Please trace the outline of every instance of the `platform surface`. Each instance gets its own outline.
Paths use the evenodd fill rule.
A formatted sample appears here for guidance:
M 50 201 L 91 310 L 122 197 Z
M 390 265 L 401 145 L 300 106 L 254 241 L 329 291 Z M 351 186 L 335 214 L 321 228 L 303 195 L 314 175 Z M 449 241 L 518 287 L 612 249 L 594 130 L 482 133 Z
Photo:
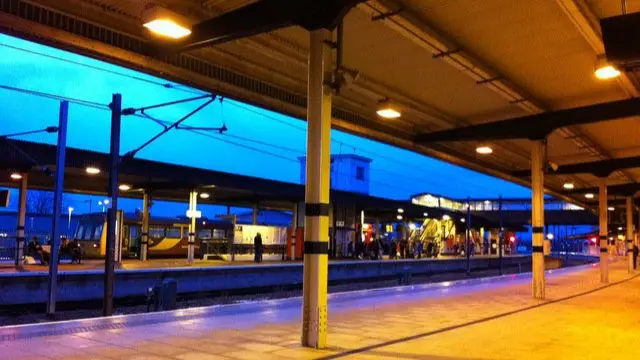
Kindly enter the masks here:
M 547 301 L 538 301 L 530 296 L 528 275 L 511 275 L 499 278 L 380 289 L 330 295 L 329 348 L 324 350 L 302 348 L 299 344 L 301 302 L 299 298 L 99 319 L 0 328 L 0 359 L 130 359 L 145 360 L 178 359 L 184 360 L 209 359 L 521 359 L 640 359 L 640 278 L 627 274 L 625 260 L 621 258 L 611 264 L 611 282 L 607 285 L 600 285 L 598 267 L 594 265 L 553 271 L 547 275 Z

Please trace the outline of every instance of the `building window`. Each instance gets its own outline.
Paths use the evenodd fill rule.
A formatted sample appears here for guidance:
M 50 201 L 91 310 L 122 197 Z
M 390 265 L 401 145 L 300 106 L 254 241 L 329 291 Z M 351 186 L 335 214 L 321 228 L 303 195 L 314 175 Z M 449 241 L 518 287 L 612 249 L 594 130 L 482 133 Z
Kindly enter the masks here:
M 356 179 L 359 180 L 365 180 L 365 171 L 364 167 L 360 166 L 356 167 Z

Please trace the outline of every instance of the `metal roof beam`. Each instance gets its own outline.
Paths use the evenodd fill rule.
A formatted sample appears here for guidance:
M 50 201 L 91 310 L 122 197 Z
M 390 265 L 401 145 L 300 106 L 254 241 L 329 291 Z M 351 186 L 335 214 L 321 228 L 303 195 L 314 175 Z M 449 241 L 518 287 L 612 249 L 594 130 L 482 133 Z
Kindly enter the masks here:
M 640 167 L 640 156 L 633 156 L 635 157 L 630 157 L 597 161 L 581 163 L 562 165 L 556 170 L 548 172 L 547 175 L 557 175 L 580 174 L 585 173 L 592 174 L 598 177 L 606 177 L 617 170 L 635 168 Z M 512 173 L 515 176 L 530 176 L 530 170 L 519 170 Z
M 238 39 L 272 31 L 289 26 L 298 25 L 308 30 L 324 28 L 332 30 L 338 25 L 351 8 L 363 0 L 261 0 L 223 14 L 217 17 L 195 24 L 192 28 L 192 34 L 182 42 L 180 42 L 178 48 L 183 51 L 219 44 Z
M 632 116 L 640 115 L 640 97 L 623 100 L 549 112 L 483 124 L 436 132 L 420 134 L 413 139 L 417 143 L 425 143 L 443 141 L 480 141 L 514 139 L 543 139 L 556 129 L 576 125 L 586 124 L 618 119 Z

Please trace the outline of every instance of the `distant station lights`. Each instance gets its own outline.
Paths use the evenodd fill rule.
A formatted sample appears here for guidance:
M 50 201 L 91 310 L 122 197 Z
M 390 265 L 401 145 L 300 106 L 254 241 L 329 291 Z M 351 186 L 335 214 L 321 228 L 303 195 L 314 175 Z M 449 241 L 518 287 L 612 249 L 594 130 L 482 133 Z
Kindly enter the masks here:
M 381 117 L 387 119 L 396 119 L 401 117 L 401 112 L 399 107 L 392 103 L 387 99 L 378 102 L 376 113 Z
M 593 199 L 595 197 L 593 193 L 587 193 L 583 196 L 585 196 L 585 198 L 589 199 Z
M 461 218 L 460 221 L 460 222 L 465 223 L 466 221 L 466 219 L 465 218 Z
M 91 166 L 88 167 L 87 166 L 85 170 L 87 174 L 92 175 L 96 175 L 101 173 L 101 171 L 99 168 Z
M 567 182 L 563 184 L 563 188 L 567 190 L 571 190 L 574 189 L 575 186 L 574 185 L 572 182 Z
M 11 179 L 16 180 L 21 180 L 23 178 L 22 174 L 18 173 L 12 173 L 10 176 Z
M 492 154 L 493 153 L 493 149 L 490 146 L 486 145 L 481 145 L 476 148 L 476 152 L 479 154 L 484 155 Z
M 449 215 L 446 214 L 442 216 L 442 219 L 446 221 L 446 220 L 450 220 L 451 219 Z
M 619 71 L 615 66 L 608 62 L 604 56 L 600 56 L 598 59 L 595 71 L 595 75 L 598 79 L 602 80 L 606 80 L 615 78 L 621 75 L 620 69 Z
M 547 239 L 549 240 L 553 240 L 554 238 L 554 234 L 552 233 L 548 233 L 547 235 Z
M 162 7 L 153 5 L 153 4 L 144 10 L 142 17 L 143 26 L 156 35 L 175 40 L 184 38 L 190 35 L 192 31 L 191 32 L 189 21 L 185 18 L 176 13 Z

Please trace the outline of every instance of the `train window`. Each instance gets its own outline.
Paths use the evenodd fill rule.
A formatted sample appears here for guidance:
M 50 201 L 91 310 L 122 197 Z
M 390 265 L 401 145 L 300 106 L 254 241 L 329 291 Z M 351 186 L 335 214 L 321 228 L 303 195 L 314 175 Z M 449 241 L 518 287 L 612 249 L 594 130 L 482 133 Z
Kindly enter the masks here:
M 182 234 L 181 233 L 181 228 L 179 227 L 172 227 L 166 229 L 166 237 L 169 238 L 180 238 Z
M 165 231 L 164 227 L 149 227 L 149 237 L 152 239 L 161 239 L 165 237 Z
M 93 240 L 100 240 L 102 236 L 103 224 L 99 224 L 101 225 L 96 226 L 94 231 Z
M 226 231 L 223 229 L 214 229 L 213 232 L 213 239 L 225 239 L 226 237 Z
M 75 236 L 75 239 L 80 240 L 82 240 L 82 237 L 84 229 L 84 225 L 80 224 L 82 225 L 79 225 Z
M 84 237 L 83 235 L 83 240 L 91 240 L 92 233 L 92 229 L 90 225 L 88 225 L 85 230 Z
M 201 239 L 208 240 L 206 239 L 211 239 L 211 230 L 209 229 L 203 229 L 198 232 L 198 238 Z
M 131 240 L 135 239 L 139 237 L 140 229 L 140 227 L 138 226 L 130 226 L 129 229 L 129 235 Z

